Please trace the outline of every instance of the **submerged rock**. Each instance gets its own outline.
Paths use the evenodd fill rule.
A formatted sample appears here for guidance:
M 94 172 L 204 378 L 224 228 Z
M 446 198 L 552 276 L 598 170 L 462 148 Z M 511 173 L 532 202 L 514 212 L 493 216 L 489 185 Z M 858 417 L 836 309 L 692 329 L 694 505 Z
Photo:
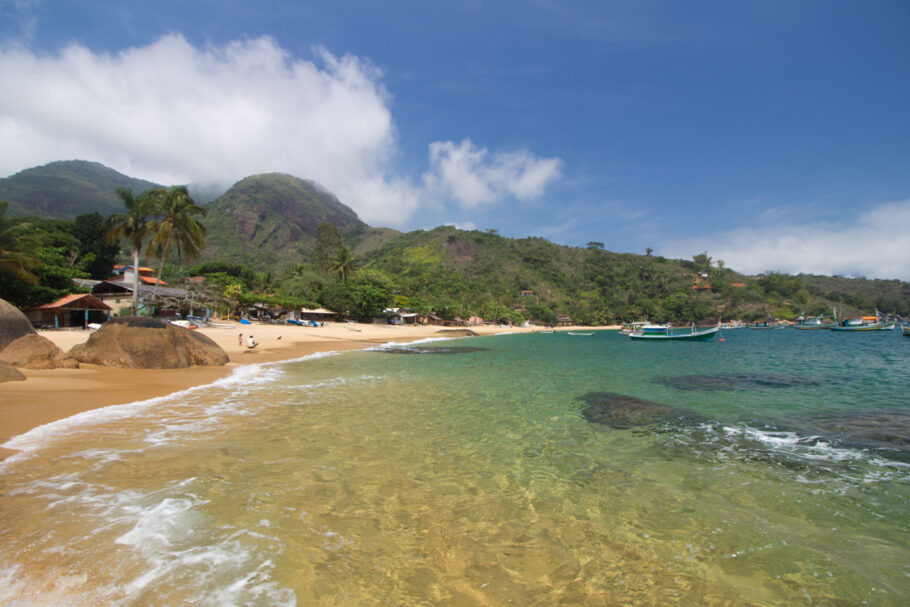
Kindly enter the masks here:
M 26 376 L 13 366 L 1 360 L 0 361 L 0 383 L 10 381 L 22 381 L 26 379 Z
M 459 336 L 457 337 L 466 336 L 474 336 L 479 335 L 472 330 L 468 329 L 460 328 L 462 329 L 444 329 L 437 331 L 438 334 L 442 334 L 448 336 Z
M 27 334 L 15 340 L 0 351 L 0 360 L 19 368 L 37 369 L 78 368 L 78 362 L 71 358 L 65 357 L 63 351 L 48 339 L 37 334 Z
M 897 408 L 827 414 L 818 416 L 807 420 L 808 428 L 821 435 L 830 437 L 842 445 L 856 448 L 880 450 L 902 453 L 902 459 L 910 457 L 910 408 Z
M 680 390 L 695 391 L 723 391 L 750 390 L 766 388 L 783 388 L 819 385 L 817 380 L 803 377 L 760 373 L 753 374 L 747 373 L 733 373 L 729 374 L 670 376 L 656 378 L 652 381 Z
M 136 317 L 124 317 L 108 321 L 83 344 L 73 347 L 67 355 L 83 363 L 128 368 L 183 368 L 195 365 L 225 365 L 229 359 L 227 353 L 210 338 L 194 331 L 155 319 Z
M 686 410 L 659 403 L 621 394 L 606 392 L 590 392 L 580 397 L 587 405 L 582 411 L 582 415 L 587 421 L 622 429 L 675 420 L 691 423 L 700 419 L 698 415 Z
M 486 351 L 486 348 L 461 346 L 439 347 L 430 347 L 406 346 L 404 347 L 398 347 L 384 348 L 376 350 L 383 353 L 392 354 L 459 354 L 483 351 Z
M 27 317 L 17 308 L 3 299 L 0 299 L 0 352 L 14 341 L 26 335 L 33 334 L 37 334 Z

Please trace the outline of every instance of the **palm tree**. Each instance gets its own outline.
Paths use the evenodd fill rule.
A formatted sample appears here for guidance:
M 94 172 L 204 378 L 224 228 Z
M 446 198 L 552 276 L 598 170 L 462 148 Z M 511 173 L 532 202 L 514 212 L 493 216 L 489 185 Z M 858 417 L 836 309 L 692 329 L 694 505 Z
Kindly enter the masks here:
M 132 304 L 133 314 L 138 314 L 139 256 L 147 238 L 151 235 L 152 224 L 150 220 L 153 214 L 154 206 L 149 191 L 135 196 L 128 188 L 119 188 L 117 192 L 127 208 L 127 213 L 116 215 L 111 218 L 112 227 L 108 235 L 108 241 L 116 242 L 125 237 L 129 242 L 132 249 L 133 265 L 133 285 Z
M 332 268 L 332 273 L 338 274 L 343 283 L 356 272 L 358 263 L 347 247 L 342 246 L 335 258 Z
M 206 216 L 208 210 L 197 205 L 190 196 L 186 186 L 173 186 L 168 190 L 161 189 L 152 191 L 151 195 L 154 202 L 154 212 L 161 217 L 153 221 L 151 226 L 152 238 L 150 244 L 150 251 L 161 260 L 152 296 L 157 297 L 157 289 L 165 266 L 169 258 L 171 248 L 176 245 L 178 256 L 191 260 L 198 259 L 200 251 L 205 245 L 206 227 L 197 221 L 197 216 Z
M 33 285 L 37 284 L 40 279 L 30 270 L 41 264 L 40 260 L 28 251 L 33 248 L 29 238 L 21 233 L 28 224 L 12 222 L 5 217 L 9 202 L 0 202 L 0 273 Z

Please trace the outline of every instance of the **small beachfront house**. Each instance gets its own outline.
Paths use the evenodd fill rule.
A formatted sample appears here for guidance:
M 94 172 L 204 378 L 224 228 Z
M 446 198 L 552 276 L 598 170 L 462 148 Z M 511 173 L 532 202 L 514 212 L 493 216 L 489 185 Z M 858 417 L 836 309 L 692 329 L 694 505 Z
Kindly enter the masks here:
M 112 311 L 110 307 L 95 297 L 89 294 L 70 294 L 54 302 L 38 306 L 33 306 L 25 309 L 25 314 L 33 325 L 40 328 L 68 328 L 79 327 L 85 329 L 91 323 L 102 323 L 109 319 Z
M 119 280 L 102 281 L 92 288 L 92 294 L 111 308 L 114 314 L 120 315 L 129 313 L 132 303 L 133 283 L 131 279 L 129 281 Z M 138 286 L 138 296 L 140 303 L 140 309 L 147 306 L 155 290 L 154 286 L 141 281 Z M 157 290 L 157 296 L 161 298 L 181 298 L 186 297 L 186 290 L 159 286 Z M 159 314 L 165 312 L 159 310 Z
M 403 308 L 389 308 L 384 310 L 383 315 L 389 324 L 417 324 L 418 320 L 418 313 L 409 311 Z
M 310 320 L 318 322 L 327 322 L 336 320 L 338 314 L 330 310 L 321 307 L 314 309 L 300 308 L 300 318 L 297 320 Z

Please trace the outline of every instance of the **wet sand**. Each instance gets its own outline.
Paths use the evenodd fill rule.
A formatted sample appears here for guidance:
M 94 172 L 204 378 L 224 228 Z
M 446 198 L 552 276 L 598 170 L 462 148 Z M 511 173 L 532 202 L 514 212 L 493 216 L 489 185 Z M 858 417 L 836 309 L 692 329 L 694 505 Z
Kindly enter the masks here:
M 231 361 L 224 367 L 193 367 L 186 369 L 126 369 L 83 365 L 78 369 L 32 370 L 22 369 L 27 381 L 0 382 L 0 444 L 35 427 L 96 408 L 144 400 L 212 382 L 231 374 L 234 369 L 242 365 L 291 360 L 319 352 L 355 350 L 395 341 L 406 342 L 435 337 L 457 336 L 449 330 L 436 326 L 397 326 L 382 324 L 327 323 L 323 328 L 270 324 L 235 325 L 230 328 L 204 328 L 198 330 L 212 339 L 228 353 Z M 65 351 L 89 339 L 90 331 L 39 331 Z M 482 335 L 509 332 L 531 332 L 536 329 L 489 326 L 471 327 L 474 332 Z M 259 345 L 250 351 L 244 344 L 251 333 Z M 0 460 L 13 452 L 0 446 Z

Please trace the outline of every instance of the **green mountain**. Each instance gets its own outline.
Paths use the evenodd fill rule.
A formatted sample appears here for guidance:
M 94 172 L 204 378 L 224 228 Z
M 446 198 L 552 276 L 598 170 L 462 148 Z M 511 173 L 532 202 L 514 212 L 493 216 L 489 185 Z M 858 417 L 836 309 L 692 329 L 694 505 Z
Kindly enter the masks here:
M 306 261 L 308 253 L 315 244 L 317 227 L 323 223 L 333 223 L 347 245 L 358 252 L 375 248 L 398 233 L 393 230 L 371 228 L 361 221 L 353 210 L 340 202 L 335 196 L 314 182 L 283 174 L 273 173 L 248 177 L 238 182 L 225 193 L 207 206 L 209 213 L 204 222 L 208 231 L 203 259 L 242 264 L 261 270 L 276 269 L 295 263 Z
M 124 212 L 124 205 L 116 192 L 119 187 L 126 187 L 137 193 L 161 186 L 148 181 L 128 177 L 99 163 L 79 160 L 53 162 L 45 165 L 24 170 L 9 177 L 0 179 L 0 200 L 10 201 L 10 216 L 30 215 L 60 219 L 72 219 L 79 215 L 96 211 L 106 216 Z

